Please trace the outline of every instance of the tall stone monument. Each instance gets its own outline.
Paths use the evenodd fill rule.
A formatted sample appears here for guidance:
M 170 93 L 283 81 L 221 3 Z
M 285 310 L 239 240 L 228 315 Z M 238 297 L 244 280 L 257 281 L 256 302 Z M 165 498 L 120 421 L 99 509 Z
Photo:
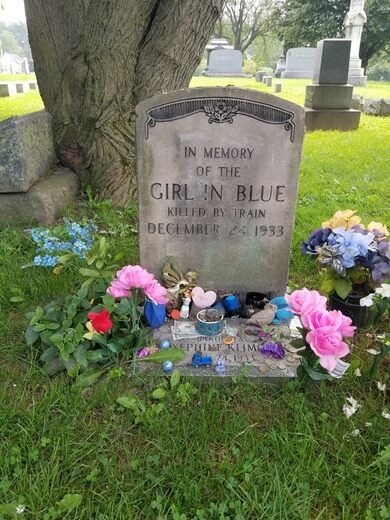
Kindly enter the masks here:
M 361 37 L 364 23 L 366 22 L 367 18 L 364 8 L 365 0 L 351 0 L 350 8 L 344 20 L 345 32 L 345 38 L 351 40 L 351 49 L 349 65 L 348 83 L 354 86 L 365 86 L 368 78 L 364 75 L 364 71 L 361 65 L 361 61 L 359 56 Z
M 351 41 L 344 39 L 323 39 L 317 45 L 316 60 L 314 70 L 313 83 L 306 86 L 305 109 L 305 122 L 307 130 L 353 130 L 358 128 L 360 120 L 360 111 L 351 108 L 353 86 L 347 84 L 348 78 L 348 70 Z
M 304 128 L 302 107 L 275 96 L 254 90 L 224 87 L 187 89 L 156 96 L 140 103 L 137 107 L 137 153 L 140 261 L 144 267 L 159 276 L 167 256 L 175 256 L 183 270 L 197 269 L 203 287 L 240 292 L 257 291 L 283 294 L 286 288 L 295 205 L 297 194 L 299 165 Z

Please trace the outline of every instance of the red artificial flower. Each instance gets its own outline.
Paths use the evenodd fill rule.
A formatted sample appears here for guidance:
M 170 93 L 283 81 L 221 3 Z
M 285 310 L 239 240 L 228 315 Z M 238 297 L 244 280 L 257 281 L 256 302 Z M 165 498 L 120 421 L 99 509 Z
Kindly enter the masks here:
M 113 324 L 108 311 L 104 309 L 100 313 L 96 313 L 92 312 L 88 313 L 88 318 L 91 320 L 93 328 L 97 333 L 101 333 L 105 334 L 112 328 Z

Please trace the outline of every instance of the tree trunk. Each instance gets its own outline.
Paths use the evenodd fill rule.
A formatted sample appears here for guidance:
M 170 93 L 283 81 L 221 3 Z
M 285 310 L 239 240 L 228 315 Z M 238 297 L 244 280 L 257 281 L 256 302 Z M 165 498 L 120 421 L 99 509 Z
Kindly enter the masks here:
M 153 95 L 187 86 L 200 59 L 215 22 L 222 12 L 223 0 L 25 0 L 26 13 L 30 40 L 39 87 L 46 108 L 52 115 L 55 146 L 60 162 L 77 172 L 84 183 L 88 183 L 100 198 L 109 198 L 117 205 L 124 204 L 136 191 L 135 162 L 135 107 L 138 102 Z

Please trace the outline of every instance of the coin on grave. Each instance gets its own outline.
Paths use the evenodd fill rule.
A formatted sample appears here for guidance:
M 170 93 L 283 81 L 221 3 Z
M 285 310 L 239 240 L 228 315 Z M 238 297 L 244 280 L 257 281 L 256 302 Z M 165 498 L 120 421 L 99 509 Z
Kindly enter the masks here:
M 269 370 L 269 369 L 266 365 L 263 365 L 259 366 L 259 371 L 263 373 L 268 372 Z
M 222 340 L 225 345 L 230 345 L 234 343 L 235 341 L 235 337 L 228 335 L 222 337 Z

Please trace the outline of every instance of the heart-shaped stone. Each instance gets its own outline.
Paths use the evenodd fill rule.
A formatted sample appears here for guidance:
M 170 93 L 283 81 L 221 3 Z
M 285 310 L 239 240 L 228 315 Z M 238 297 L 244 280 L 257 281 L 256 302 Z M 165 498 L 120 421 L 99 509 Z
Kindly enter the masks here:
M 212 306 L 215 302 L 217 298 L 217 294 L 213 291 L 208 291 L 204 292 L 204 290 L 200 287 L 195 287 L 192 291 L 192 299 L 194 303 L 198 308 L 203 309 Z

